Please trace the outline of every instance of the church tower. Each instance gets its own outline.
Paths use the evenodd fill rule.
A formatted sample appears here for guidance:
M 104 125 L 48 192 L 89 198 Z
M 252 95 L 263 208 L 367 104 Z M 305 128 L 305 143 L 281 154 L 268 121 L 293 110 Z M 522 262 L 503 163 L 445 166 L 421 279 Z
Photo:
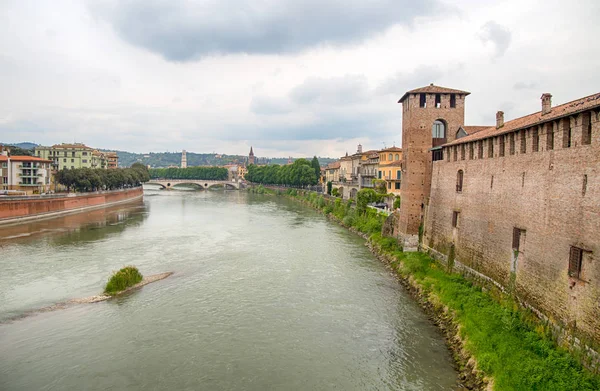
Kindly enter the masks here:
M 418 234 L 426 206 L 429 200 L 431 184 L 433 154 L 437 152 L 436 148 L 455 139 L 460 126 L 464 125 L 464 119 L 465 99 L 469 92 L 432 85 L 408 91 L 397 102 L 402 104 L 402 138 L 403 160 L 401 191 L 402 198 L 398 229 L 404 240 L 404 246 L 407 250 L 416 249 L 418 242 Z
M 181 168 L 187 168 L 187 162 L 186 151 L 184 150 L 182 150 L 181 159 Z
M 248 158 L 248 165 L 253 164 L 255 164 L 255 157 L 254 155 L 252 145 L 250 151 Z

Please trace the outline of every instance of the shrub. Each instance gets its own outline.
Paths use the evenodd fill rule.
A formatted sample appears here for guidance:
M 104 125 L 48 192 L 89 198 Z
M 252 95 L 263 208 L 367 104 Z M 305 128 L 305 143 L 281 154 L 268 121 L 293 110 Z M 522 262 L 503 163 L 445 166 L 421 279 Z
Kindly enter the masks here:
M 109 280 L 105 288 L 104 294 L 113 295 L 130 287 L 142 281 L 143 277 L 137 268 L 133 266 L 126 266 L 113 274 Z
M 393 203 L 393 209 L 397 209 L 400 208 L 401 204 L 401 198 L 400 196 L 396 196 Z

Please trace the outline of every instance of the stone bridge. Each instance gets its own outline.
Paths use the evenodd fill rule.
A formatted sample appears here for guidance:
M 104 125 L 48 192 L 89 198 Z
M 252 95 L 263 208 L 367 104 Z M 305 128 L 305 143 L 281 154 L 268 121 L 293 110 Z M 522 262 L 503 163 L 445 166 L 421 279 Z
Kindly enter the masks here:
M 171 189 L 178 185 L 194 185 L 199 188 L 207 190 L 213 187 L 221 187 L 225 189 L 233 189 L 240 190 L 240 182 L 235 181 L 219 180 L 206 180 L 184 179 L 152 179 L 144 184 L 149 184 L 158 185 L 165 189 Z

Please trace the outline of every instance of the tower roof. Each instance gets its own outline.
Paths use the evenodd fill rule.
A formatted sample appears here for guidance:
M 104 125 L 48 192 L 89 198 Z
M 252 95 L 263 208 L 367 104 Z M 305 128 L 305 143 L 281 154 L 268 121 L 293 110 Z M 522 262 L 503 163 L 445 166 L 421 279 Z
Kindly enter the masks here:
M 252 145 L 250 151 L 249 156 L 254 156 L 253 150 Z
M 408 91 L 402 96 L 398 102 L 399 103 L 403 102 L 407 98 L 409 94 L 424 93 L 431 93 L 452 94 L 465 95 L 465 96 L 470 94 L 470 92 L 438 86 L 437 86 L 432 83 L 428 86 L 419 88 Z

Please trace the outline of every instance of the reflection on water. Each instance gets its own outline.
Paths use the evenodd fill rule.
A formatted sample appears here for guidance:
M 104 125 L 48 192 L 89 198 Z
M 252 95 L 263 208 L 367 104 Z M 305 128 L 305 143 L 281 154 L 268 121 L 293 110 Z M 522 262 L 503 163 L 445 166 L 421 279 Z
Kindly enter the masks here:
M 118 389 L 137 390 L 158 389 L 181 390 L 449 390 L 455 387 L 456 375 L 442 337 L 393 276 L 366 249 L 362 240 L 309 209 L 285 199 L 237 192 L 146 191 L 143 203 L 34 223 L 0 231 L 0 321 L 54 303 L 99 293 L 111 271 L 127 264 L 136 264 L 145 275 L 174 270 L 174 276 L 115 300 L 37 315 L 0 325 L 0 390 L 95 390 Z

